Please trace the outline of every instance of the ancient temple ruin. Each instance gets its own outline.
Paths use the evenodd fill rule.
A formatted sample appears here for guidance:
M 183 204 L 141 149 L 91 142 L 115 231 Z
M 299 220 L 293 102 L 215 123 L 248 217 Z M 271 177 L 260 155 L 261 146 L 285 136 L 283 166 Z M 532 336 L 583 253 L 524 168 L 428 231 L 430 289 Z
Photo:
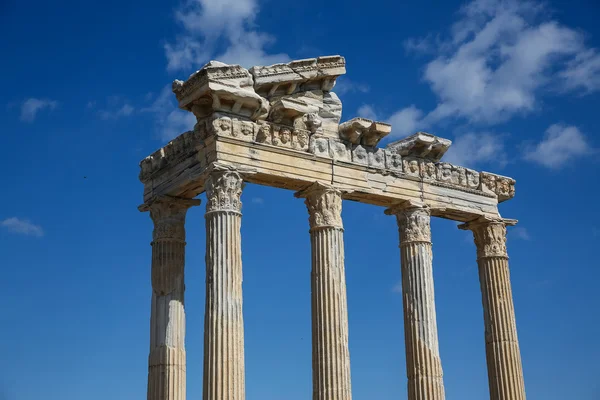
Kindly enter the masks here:
M 346 72 L 344 57 L 328 56 L 248 69 L 212 61 L 183 81 L 175 81 L 172 88 L 181 108 L 194 114 L 197 122 L 191 131 L 185 132 L 141 162 L 140 179 L 144 185 L 144 203 L 139 210 L 149 211 L 154 224 L 152 248 L 152 294 L 148 392 L 148 400 L 184 400 L 186 387 L 185 319 L 184 302 L 185 217 L 189 207 L 201 204 L 195 197 L 206 191 L 206 307 L 205 311 L 203 400 L 245 400 L 244 333 L 242 302 L 241 197 L 245 181 L 294 191 L 308 208 L 312 254 L 311 294 L 312 298 L 313 400 L 348 400 L 352 399 L 348 342 L 348 315 L 346 295 L 342 209 L 343 200 L 353 200 L 385 208 L 385 213 L 398 218 L 409 400 L 440 400 L 445 398 L 435 311 L 430 217 L 440 217 L 464 223 L 458 227 L 474 232 L 482 296 L 490 398 L 494 400 L 525 400 L 525 394 L 506 250 L 506 227 L 517 222 L 500 217 L 497 204 L 513 198 L 515 180 L 495 174 L 473 170 L 442 161 L 451 141 L 421 131 L 382 147 L 377 144 L 393 130 L 389 124 L 359 117 L 341 122 L 342 103 L 333 91 L 336 79 Z

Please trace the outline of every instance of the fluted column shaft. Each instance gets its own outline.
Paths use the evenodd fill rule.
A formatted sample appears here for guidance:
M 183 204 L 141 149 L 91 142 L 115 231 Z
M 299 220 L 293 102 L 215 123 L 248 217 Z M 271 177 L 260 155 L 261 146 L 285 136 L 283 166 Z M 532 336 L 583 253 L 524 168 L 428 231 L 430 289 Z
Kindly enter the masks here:
M 401 266 L 404 318 L 406 361 L 408 381 L 408 400 L 443 400 L 445 396 L 443 380 L 443 374 L 439 350 L 432 265 L 432 250 L 430 226 L 430 211 L 424 206 L 407 203 L 386 211 L 387 213 L 396 215 L 399 229 L 401 256 Z
M 304 197 L 309 213 L 312 260 L 311 285 L 313 385 L 313 400 L 348 400 L 352 398 L 351 385 L 350 358 L 348 344 L 348 317 L 344 260 L 343 226 L 341 216 L 342 200 L 340 191 L 326 185 L 316 183 L 295 195 Z
M 464 229 L 469 229 L 473 231 L 478 257 L 479 276 L 483 302 L 486 351 L 490 396 L 491 400 L 526 400 L 521 358 L 517 334 L 515 314 L 512 293 L 506 246 L 506 223 L 502 220 L 487 220 L 483 219 L 460 226 Z
M 240 198 L 244 184 L 240 174 L 231 170 L 212 172 L 206 183 L 207 206 L 206 211 L 206 306 L 205 313 L 203 400 L 245 400 L 244 336 L 242 305 L 242 270 L 241 247 L 241 203 Z
M 185 247 L 185 217 L 189 207 L 200 203 L 200 200 L 169 198 L 161 198 L 148 205 L 141 206 L 140 211 L 150 211 L 150 215 L 154 222 L 152 249 L 152 286 L 153 290 L 151 308 L 149 366 L 147 396 L 147 400 L 186 400 L 186 370 L 185 335 L 184 282 Z

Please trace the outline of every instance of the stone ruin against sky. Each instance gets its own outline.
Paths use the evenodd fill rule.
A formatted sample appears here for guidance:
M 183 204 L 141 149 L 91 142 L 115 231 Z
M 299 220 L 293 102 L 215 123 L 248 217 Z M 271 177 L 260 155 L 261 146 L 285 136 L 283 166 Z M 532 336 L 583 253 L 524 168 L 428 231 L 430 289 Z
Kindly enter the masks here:
M 248 69 L 212 61 L 183 82 L 176 80 L 172 86 L 180 107 L 196 115 L 197 125 L 141 161 L 140 179 L 144 185 L 144 203 L 139 210 L 149 211 L 154 224 L 152 248 L 152 294 L 148 392 L 148 400 L 184 400 L 186 395 L 185 313 L 184 305 L 185 216 L 189 207 L 201 204 L 195 197 L 206 191 L 206 299 L 204 341 L 203 400 L 245 400 L 244 342 L 242 305 L 241 196 L 245 181 L 295 191 L 296 197 L 303 198 L 308 209 L 312 252 L 311 294 L 312 298 L 313 400 L 351 400 L 351 388 L 342 214 L 342 200 L 352 200 L 387 208 L 385 212 L 398 218 L 409 400 L 440 400 L 445 398 L 435 313 L 430 224 L 431 216 L 463 222 L 458 228 L 471 230 L 474 234 L 482 295 L 490 398 L 494 400 L 525 400 L 525 394 L 506 250 L 506 227 L 517 222 L 500 217 L 497 204 L 513 198 L 515 180 L 491 173 L 476 171 L 441 161 L 452 141 L 421 132 L 378 148 L 378 143 L 393 129 L 389 124 L 357 117 L 341 123 L 342 103 L 332 90 L 338 76 L 346 73 L 344 57 L 328 56 Z

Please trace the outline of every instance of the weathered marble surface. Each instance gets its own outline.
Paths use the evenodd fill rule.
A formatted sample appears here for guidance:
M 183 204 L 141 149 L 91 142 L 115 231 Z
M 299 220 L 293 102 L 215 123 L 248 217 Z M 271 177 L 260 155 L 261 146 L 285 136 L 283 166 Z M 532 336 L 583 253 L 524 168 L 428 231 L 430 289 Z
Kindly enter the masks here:
M 485 340 L 490 396 L 490 400 L 525 400 L 526 398 L 521 356 L 517 334 L 516 322 L 506 244 L 506 226 L 515 225 L 517 221 L 507 219 L 482 218 L 459 226 L 460 229 L 472 231 L 477 249 L 477 258 L 484 313 Z
M 385 211 L 388 215 L 396 215 L 400 238 L 402 287 L 404 314 L 406 360 L 406 368 L 408 380 L 408 400 L 445 400 L 442 366 L 440 357 L 436 314 L 432 258 L 432 251 L 430 217 L 430 210 L 419 202 L 406 201 Z

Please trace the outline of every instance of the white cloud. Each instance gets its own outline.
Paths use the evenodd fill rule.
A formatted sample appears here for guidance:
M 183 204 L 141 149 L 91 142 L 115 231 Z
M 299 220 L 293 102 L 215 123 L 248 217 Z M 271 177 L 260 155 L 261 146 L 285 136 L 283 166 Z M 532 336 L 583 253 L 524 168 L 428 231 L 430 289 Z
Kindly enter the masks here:
M 164 48 L 168 63 L 166 68 L 170 71 L 202 66 L 212 57 L 226 63 L 233 63 L 248 67 L 255 65 L 266 65 L 289 60 L 289 56 L 283 53 L 275 54 L 269 54 L 266 49 L 275 41 L 274 37 L 256 29 L 255 20 L 259 10 L 257 0 L 188 0 L 181 8 L 176 11 L 176 18 L 183 28 L 183 32 L 174 43 L 165 43 Z M 219 43 L 225 43 L 225 50 L 218 53 L 217 48 Z
M 342 74 L 336 81 L 333 91 L 337 94 L 341 96 L 350 93 L 368 93 L 370 90 L 370 86 L 366 84 L 362 83 L 355 82 L 351 80 L 346 76 Z
M 141 111 L 149 113 L 154 116 L 156 127 L 160 137 L 163 141 L 168 141 L 187 131 L 192 130 L 196 122 L 195 116 L 190 112 L 179 109 L 176 102 L 175 96 L 172 92 L 170 85 L 163 87 L 163 88 L 155 100 L 150 106 L 142 109 Z
M 378 115 L 374 109 L 371 105 L 363 104 L 358 108 L 357 112 L 357 116 L 360 117 L 373 120 L 378 120 Z
M 425 65 L 423 77 L 438 99 L 438 105 L 421 118 L 424 126 L 432 126 L 444 121 L 456 119 L 478 124 L 494 124 L 540 109 L 539 95 L 551 88 L 573 89 L 582 88 L 589 92 L 600 89 L 600 56 L 597 50 L 586 48 L 582 34 L 551 19 L 539 3 L 532 1 L 502 0 L 475 0 L 461 8 L 459 20 L 453 25 L 449 36 L 445 39 L 430 35 L 423 39 L 410 39 L 405 42 L 405 48 L 410 51 L 435 54 L 435 58 Z
M 12 217 L 4 220 L 0 222 L 0 226 L 6 229 L 10 232 L 15 233 L 31 236 L 42 237 L 44 234 L 43 229 L 38 225 L 36 225 L 27 220 L 23 220 L 16 217 Z
M 395 293 L 402 293 L 402 282 L 400 279 L 392 288 L 392 292 Z
M 413 105 L 410 106 L 398 111 L 391 115 L 386 121 L 392 125 L 392 130 L 391 137 L 401 137 L 406 136 L 427 128 L 425 121 L 423 121 L 423 112 Z
M 453 141 L 452 145 L 444 157 L 445 161 L 459 165 L 473 168 L 482 163 L 494 164 L 501 168 L 507 164 L 507 157 L 504 145 L 504 135 L 499 135 L 487 132 L 480 132 L 478 133 L 470 132 L 464 134 L 458 135 Z
M 592 92 L 600 90 L 600 53 L 595 49 L 590 49 L 577 55 L 574 60 L 570 61 L 567 68 L 561 75 L 565 82 L 565 89 L 582 89 L 586 92 Z
M 21 108 L 20 119 L 25 122 L 33 122 L 39 112 L 46 109 L 51 110 L 55 109 L 58 105 L 58 102 L 54 100 L 45 99 L 29 98 L 22 103 Z
M 252 203 L 256 204 L 263 205 L 265 201 L 264 200 L 262 197 L 254 197 L 251 199 Z
M 554 124 L 548 128 L 542 141 L 533 147 L 527 149 L 524 156 L 526 160 L 535 162 L 549 168 L 554 169 L 561 167 L 574 158 L 587 155 L 593 151 L 590 147 L 585 136 L 580 131 L 577 127 L 560 124 Z

